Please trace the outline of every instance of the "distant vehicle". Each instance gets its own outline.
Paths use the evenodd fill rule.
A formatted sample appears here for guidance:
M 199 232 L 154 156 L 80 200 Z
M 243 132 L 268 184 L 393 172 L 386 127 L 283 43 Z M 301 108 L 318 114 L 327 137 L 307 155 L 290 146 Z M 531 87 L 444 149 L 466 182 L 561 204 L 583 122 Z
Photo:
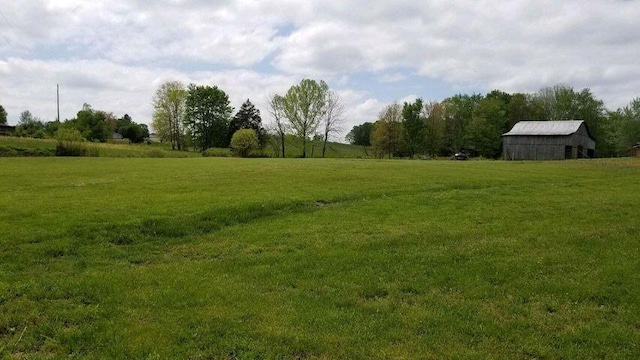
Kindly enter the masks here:
M 461 152 L 455 153 L 454 158 L 456 160 L 467 160 L 468 158 L 466 154 L 462 151 Z

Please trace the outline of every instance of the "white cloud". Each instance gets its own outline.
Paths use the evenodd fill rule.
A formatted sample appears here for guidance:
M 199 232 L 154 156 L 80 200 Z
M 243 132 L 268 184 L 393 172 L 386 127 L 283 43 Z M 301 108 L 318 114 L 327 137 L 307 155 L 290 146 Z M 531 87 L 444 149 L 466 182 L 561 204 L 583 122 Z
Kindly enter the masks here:
M 412 0 L 336 1 L 254 0 L 162 0 L 150 2 L 139 0 L 26 0 L 5 3 L 0 10 L 0 101 L 15 122 L 20 111 L 27 109 L 48 120 L 55 116 L 55 83 L 61 83 L 63 118 L 74 116 L 84 102 L 119 115 L 126 112 L 139 121 L 150 121 L 152 95 L 159 83 L 167 79 L 218 86 L 227 91 L 236 107 L 249 97 L 265 113 L 266 96 L 273 92 L 281 93 L 304 77 L 324 79 L 344 96 L 349 125 L 374 120 L 387 99 L 435 98 L 435 89 L 447 86 L 452 95 L 459 91 L 489 91 L 495 88 L 512 92 L 534 92 L 543 87 L 564 83 L 579 89 L 588 87 L 612 109 L 625 105 L 640 93 L 640 70 L 636 63 L 640 56 L 640 1 L 584 1 L 441 1 L 419 2 Z M 362 76 L 369 76 L 370 81 L 360 81 Z M 387 94 L 392 84 L 394 95 Z

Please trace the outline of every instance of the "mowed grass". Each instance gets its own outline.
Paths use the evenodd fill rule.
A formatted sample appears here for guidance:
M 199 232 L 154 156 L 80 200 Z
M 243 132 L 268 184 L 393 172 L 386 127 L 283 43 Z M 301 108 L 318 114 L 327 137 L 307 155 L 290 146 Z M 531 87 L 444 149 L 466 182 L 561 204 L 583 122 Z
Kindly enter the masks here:
M 47 158 L 0 158 L 2 189 L 0 193 L 0 355 L 9 358 L 266 358 L 383 358 L 492 358 L 496 359 L 593 358 L 640 358 L 640 161 L 631 159 L 547 162 L 492 162 L 197 158 L 187 159 Z

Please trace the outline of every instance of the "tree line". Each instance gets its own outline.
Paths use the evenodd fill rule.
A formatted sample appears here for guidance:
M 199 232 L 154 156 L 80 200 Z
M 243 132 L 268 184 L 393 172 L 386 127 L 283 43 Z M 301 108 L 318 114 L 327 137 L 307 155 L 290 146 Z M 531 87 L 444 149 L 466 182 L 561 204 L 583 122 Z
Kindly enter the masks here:
M 484 94 L 458 94 L 438 102 L 426 102 L 420 98 L 412 102 L 390 104 L 381 111 L 375 122 L 367 122 L 353 127 L 346 137 L 351 144 L 366 146 L 371 146 L 375 156 L 402 157 L 412 158 L 418 156 L 441 157 L 464 151 L 470 155 L 488 158 L 499 158 L 502 153 L 502 135 L 510 130 L 520 120 L 584 120 L 596 142 L 596 153 L 598 157 L 627 156 L 632 146 L 640 141 L 640 98 L 633 99 L 627 106 L 608 112 L 602 100 L 596 99 L 588 88 L 578 91 L 566 85 L 556 85 L 532 94 L 518 93 L 512 94 L 497 90 Z
M 229 97 L 224 91 L 216 86 L 204 86 L 193 84 L 186 86 L 178 81 L 170 81 L 163 84 L 157 89 L 153 99 L 153 116 L 152 125 L 160 139 L 170 143 L 173 150 L 185 150 L 190 147 L 204 153 L 207 149 L 232 147 L 242 156 L 248 156 L 252 150 L 264 147 L 267 134 L 262 125 L 262 121 L 259 110 L 247 99 L 236 114 L 232 117 L 233 109 L 230 105 Z
M 227 94 L 216 86 L 203 86 L 192 84 L 187 87 L 179 81 L 170 81 L 163 84 L 158 88 L 153 98 L 153 127 L 161 139 L 171 143 L 172 149 L 181 150 L 190 147 L 203 152 L 211 148 L 222 148 L 229 147 L 240 155 L 250 153 L 254 148 L 263 149 L 268 145 L 272 146 L 277 154 L 285 157 L 285 138 L 289 135 L 297 136 L 302 142 L 301 157 L 307 157 L 307 143 L 309 139 L 323 140 L 322 157 L 326 154 L 327 143 L 332 135 L 340 131 L 340 125 L 343 120 L 343 107 L 340 97 L 323 81 L 304 79 L 299 84 L 291 86 L 284 95 L 272 94 L 269 99 L 269 111 L 275 122 L 269 130 L 263 127 L 259 110 L 247 99 L 236 114 L 232 116 L 233 111 Z
M 57 138 L 60 129 L 64 129 L 65 136 L 68 136 L 70 130 L 75 138 L 91 141 L 104 142 L 113 138 L 115 134 L 119 134 L 121 138 L 126 139 L 134 143 L 139 143 L 149 136 L 149 130 L 147 125 L 134 122 L 128 114 L 118 118 L 111 112 L 99 110 L 95 110 L 88 104 L 84 104 L 81 110 L 77 112 L 76 117 L 62 121 L 57 120 L 53 121 L 45 121 L 35 116 L 28 110 L 23 111 L 19 117 L 19 121 L 15 129 L 15 135 L 21 137 L 44 138 Z M 6 112 L 2 107 L 0 113 L 4 112 L 4 119 L 0 119 L 0 124 L 6 124 Z

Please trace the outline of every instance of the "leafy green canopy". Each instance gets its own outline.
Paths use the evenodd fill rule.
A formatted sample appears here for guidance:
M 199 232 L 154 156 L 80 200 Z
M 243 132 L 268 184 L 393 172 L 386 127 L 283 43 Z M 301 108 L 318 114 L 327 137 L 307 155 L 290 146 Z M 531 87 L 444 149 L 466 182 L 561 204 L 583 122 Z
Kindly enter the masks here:
M 233 109 L 230 105 L 229 99 L 227 94 L 216 86 L 198 86 L 192 83 L 188 89 L 186 100 L 184 123 L 186 129 L 191 136 L 194 143 L 194 147 L 204 152 L 206 149 L 214 147 L 229 147 L 230 140 L 228 136 L 228 131 Z

